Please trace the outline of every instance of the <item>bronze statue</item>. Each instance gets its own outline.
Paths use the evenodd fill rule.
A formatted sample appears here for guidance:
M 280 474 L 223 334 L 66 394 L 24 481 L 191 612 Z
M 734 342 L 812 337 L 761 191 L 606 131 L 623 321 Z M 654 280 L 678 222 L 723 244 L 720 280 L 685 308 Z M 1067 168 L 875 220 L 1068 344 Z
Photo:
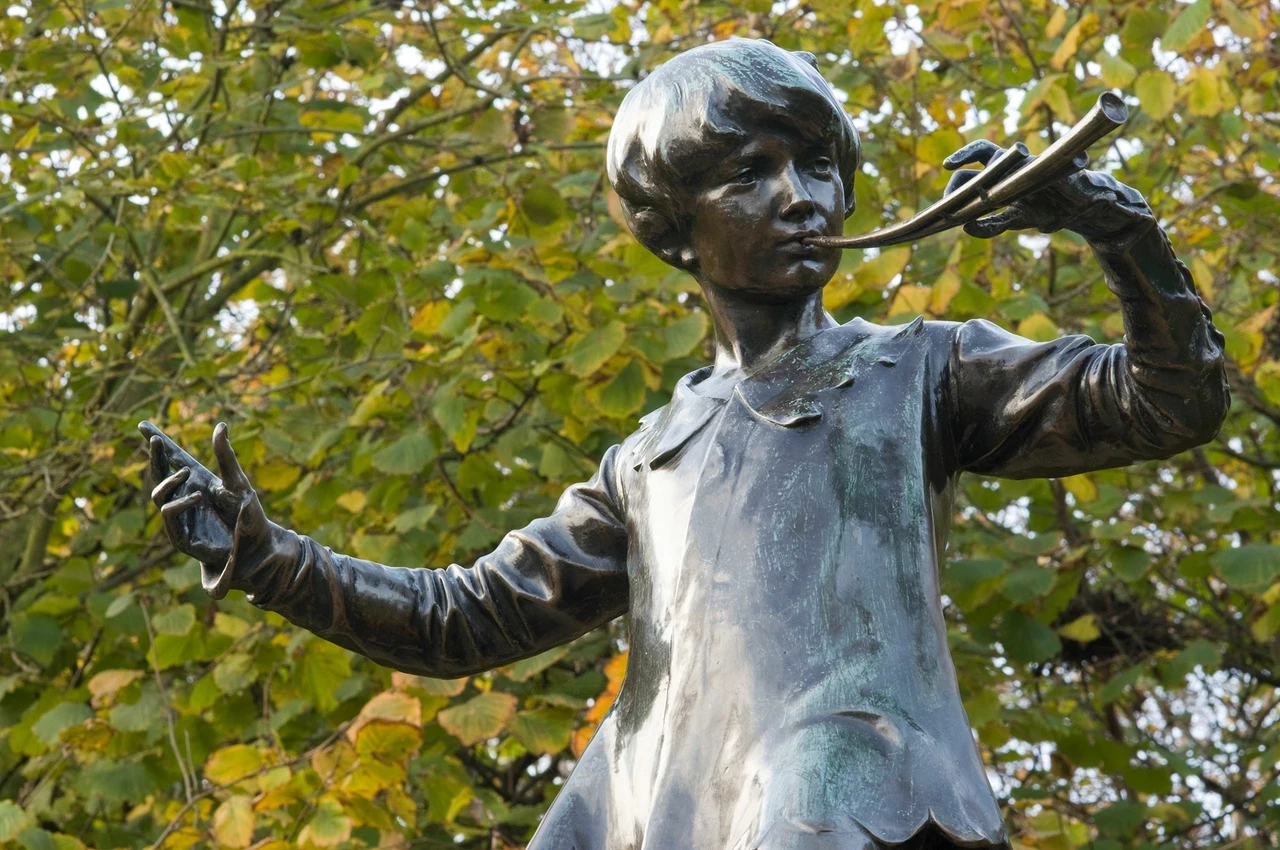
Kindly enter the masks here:
M 1080 335 L 1034 343 L 986 321 L 916 321 L 892 328 L 857 319 L 842 326 L 823 310 L 821 291 L 839 264 L 838 242 L 861 156 L 856 130 L 808 54 L 790 53 L 764 41 L 733 40 L 696 47 L 662 66 L 627 94 L 608 146 L 608 172 L 635 236 L 663 260 L 696 276 L 715 324 L 716 361 L 680 380 L 670 404 L 642 418 L 638 431 L 606 452 L 595 477 L 566 491 L 553 514 L 511 534 L 470 568 L 395 568 L 343 556 L 268 521 L 220 425 L 213 436 L 221 480 L 146 422 L 155 492 L 174 546 L 202 561 L 204 587 L 217 599 L 234 589 L 308 630 L 390 667 L 441 678 L 475 673 L 541 652 L 629 612 L 631 664 L 618 699 L 528 845 L 535 850 L 865 850 L 886 845 L 1004 847 L 1008 840 L 963 709 L 947 645 L 938 582 L 958 475 L 967 471 L 1008 477 L 1063 476 L 1171 455 L 1210 440 L 1229 406 L 1220 333 L 1141 195 L 1102 174 L 1068 168 L 1000 213 L 964 223 L 970 235 L 990 238 L 1008 229 L 1073 230 L 1088 239 L 1124 314 L 1126 344 L 1105 346 Z M 949 157 L 947 167 L 997 160 L 1004 151 L 980 140 Z M 966 170 L 953 178 L 948 195 L 982 172 Z

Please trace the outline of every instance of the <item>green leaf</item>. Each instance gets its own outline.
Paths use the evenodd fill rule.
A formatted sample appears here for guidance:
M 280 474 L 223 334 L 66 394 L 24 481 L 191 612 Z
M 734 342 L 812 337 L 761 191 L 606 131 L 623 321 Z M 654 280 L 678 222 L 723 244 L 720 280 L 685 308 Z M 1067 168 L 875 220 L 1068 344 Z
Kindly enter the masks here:
M 1133 686 L 1147 671 L 1146 664 L 1139 664 L 1125 670 L 1109 679 L 1099 692 L 1099 701 L 1105 705 L 1114 702 Z
M 44 714 L 32 727 L 32 732 L 44 743 L 49 746 L 57 744 L 61 732 L 66 729 L 79 724 L 93 716 L 92 710 L 87 706 L 81 703 L 71 702 L 63 702 Z
M 442 727 L 465 745 L 471 745 L 499 734 L 515 714 L 517 706 L 517 699 L 509 694 L 494 692 L 481 694 L 466 702 L 442 711 L 437 715 L 437 720 Z
M 545 226 L 553 223 L 566 213 L 566 206 L 563 200 L 553 187 L 548 184 L 539 182 L 533 184 L 524 191 L 521 201 L 521 208 L 533 223 L 541 226 Z
M 10 841 L 30 825 L 30 819 L 24 810 L 11 800 L 0 800 L 0 842 Z
M 1239 547 L 1219 550 L 1211 558 L 1211 562 L 1223 580 L 1233 587 L 1244 591 L 1259 591 L 1265 589 L 1280 578 L 1280 546 L 1265 544 L 1249 544 Z
M 350 656 L 346 651 L 326 641 L 316 639 L 309 642 L 304 649 L 298 665 L 297 679 L 303 692 L 322 712 L 327 712 L 337 707 L 338 702 L 335 696 L 336 689 L 350 674 Z
M 1132 84 L 1137 75 L 1136 69 L 1129 63 L 1118 56 L 1114 56 L 1104 50 L 1098 54 L 1097 60 L 1100 66 L 1102 79 L 1105 85 L 1114 89 L 1125 89 Z
M 475 792 L 469 785 L 450 775 L 431 776 L 425 784 L 425 796 L 428 804 L 427 815 L 431 821 L 444 824 L 451 824 L 462 811 L 475 797 Z
M 254 668 L 254 660 L 251 655 L 244 653 L 231 653 L 223 658 L 214 669 L 213 674 L 214 681 L 220 691 L 225 694 L 234 694 L 244 690 L 256 680 L 258 674 Z
M 11 638 L 15 650 L 33 659 L 41 665 L 49 665 L 63 640 L 63 632 L 57 622 L 51 618 L 41 615 L 22 613 L 13 617 L 11 623 Z
M 598 407 L 603 414 L 615 418 L 625 417 L 635 412 L 643 405 L 646 393 L 643 370 L 638 360 L 632 360 L 601 390 Z
M 314 815 L 299 835 L 298 844 L 303 845 L 309 843 L 319 847 L 332 847 L 343 843 L 351 837 L 352 821 L 346 814 L 342 806 L 337 800 L 326 797 L 321 800 Z
M 566 367 L 570 373 L 579 377 L 587 377 L 596 371 L 619 350 L 626 338 L 626 329 L 622 322 L 614 321 L 592 331 L 581 338 L 565 358 Z
M 506 668 L 506 675 L 515 682 L 523 682 L 546 669 L 567 655 L 569 651 L 569 645 L 562 645 L 529 658 L 518 661 Z
M 1215 646 L 1207 641 L 1199 639 L 1188 644 L 1186 648 L 1163 666 L 1163 680 L 1167 687 L 1174 688 L 1183 686 L 1185 677 L 1191 674 L 1199 666 L 1207 673 L 1215 672 L 1221 665 L 1221 654 Z
M 391 524 L 391 528 L 401 534 L 426 527 L 439 508 L 438 504 L 424 504 L 406 510 L 397 515 Z
M 708 332 L 708 319 L 704 312 L 694 312 L 668 325 L 664 332 L 667 358 L 671 359 L 689 356 L 702 341 Z
M 153 687 L 147 687 L 142 690 L 138 700 L 128 704 L 123 703 L 115 705 L 108 713 L 108 720 L 114 728 L 128 732 L 141 732 L 152 728 L 163 716 L 164 704 L 159 692 Z
M 416 431 L 405 435 L 374 453 L 370 459 L 374 467 L 381 472 L 393 475 L 413 475 L 422 473 L 435 458 L 437 451 L 431 435 L 424 431 Z
M 1016 604 L 1022 604 L 1045 595 L 1052 589 L 1056 577 L 1052 570 L 1039 567 L 1025 567 L 1014 570 L 1005 578 L 1002 589 L 1003 595 Z
M 59 850 L 59 843 L 55 840 L 55 836 L 46 830 L 38 827 L 28 827 L 19 834 L 16 839 L 17 843 L 26 850 Z M 67 842 L 73 841 L 67 836 L 61 836 Z
M 1147 808 L 1145 804 L 1137 802 L 1118 802 L 1110 805 L 1097 812 L 1095 816 L 1095 822 L 1101 834 L 1108 836 L 1122 837 L 1134 833 L 1146 820 Z
M 1160 40 L 1160 49 L 1177 52 L 1183 50 L 1206 27 L 1212 12 L 1212 0 L 1197 0 L 1192 4 L 1184 8 L 1169 25 Z
M 181 604 L 154 616 L 152 622 L 154 630 L 159 634 L 179 636 L 185 635 L 190 631 L 196 620 L 195 609 L 192 604 Z
M 1117 548 L 1112 551 L 1110 557 L 1112 569 L 1118 577 L 1127 582 L 1137 581 L 1143 577 L 1151 566 L 1151 556 L 1140 548 L 1126 546 Z
M 1062 644 L 1054 630 L 1047 625 L 1020 611 L 1014 611 L 1005 613 L 1001 635 L 1001 641 L 1007 657 L 1013 661 L 1026 664 L 1045 660 L 1061 652 Z
M 1137 77 L 1135 84 L 1135 91 L 1140 101 L 1143 110 L 1152 120 L 1160 121 L 1166 118 L 1172 113 L 1176 99 L 1176 83 L 1168 73 L 1158 70 L 1150 70 L 1144 72 Z
M 155 781 L 140 762 L 119 763 L 111 759 L 103 758 L 85 767 L 75 779 L 74 786 L 83 797 L 91 799 L 99 798 L 108 805 L 142 802 L 148 795 L 155 793 L 157 787 Z
M 531 752 L 537 754 L 550 754 L 559 752 L 567 747 L 574 725 L 575 712 L 565 708 L 544 708 L 518 712 L 510 722 L 511 733 Z
M 405 222 L 399 236 L 400 244 L 408 250 L 415 252 L 421 252 L 425 250 L 428 244 L 427 231 L 423 223 L 416 219 L 412 218 Z

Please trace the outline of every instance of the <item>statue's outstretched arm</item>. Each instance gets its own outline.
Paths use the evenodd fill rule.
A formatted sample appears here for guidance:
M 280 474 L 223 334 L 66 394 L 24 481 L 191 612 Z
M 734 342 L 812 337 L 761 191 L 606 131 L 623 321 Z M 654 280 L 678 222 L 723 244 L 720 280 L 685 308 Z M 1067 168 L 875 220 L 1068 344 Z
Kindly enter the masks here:
M 1104 174 L 1086 171 L 1073 175 L 993 216 L 966 226 L 970 234 L 989 238 L 1008 229 L 1034 227 L 1046 233 L 1064 227 L 1084 235 L 1102 268 L 1107 286 L 1118 298 L 1126 331 L 1124 344 L 1100 344 L 1081 334 L 1038 344 L 981 319 L 952 325 L 942 391 L 943 420 L 949 424 L 955 469 L 1008 477 L 1062 476 L 1172 455 L 1213 439 L 1227 413 L 1229 398 L 1224 365 L 1224 340 L 1191 277 L 1140 194 Z M 990 143 L 981 143 L 950 158 L 952 166 L 1000 151 Z
M 268 521 L 232 450 L 223 424 L 214 431 L 214 447 L 221 474 L 220 480 L 149 422 L 139 428 L 148 438 L 153 479 L 160 482 L 152 493 L 174 547 L 201 561 L 203 587 L 217 599 L 233 589 L 246 591 L 252 604 L 271 610 L 326 639 L 390 667 L 419 674 L 446 678 L 471 674 L 526 657 L 568 641 L 623 614 L 628 609 L 627 535 L 613 483 L 616 446 L 607 451 L 600 470 L 589 482 L 569 487 L 550 516 L 506 535 L 496 550 L 466 569 L 455 564 L 443 569 L 391 567 L 338 554 L 310 539 Z

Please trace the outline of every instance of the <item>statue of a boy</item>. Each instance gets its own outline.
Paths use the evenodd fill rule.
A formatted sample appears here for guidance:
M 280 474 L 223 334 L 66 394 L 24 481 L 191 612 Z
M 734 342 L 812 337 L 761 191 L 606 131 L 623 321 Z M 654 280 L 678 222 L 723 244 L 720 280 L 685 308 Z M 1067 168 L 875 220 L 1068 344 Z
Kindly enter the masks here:
M 1017 478 L 1068 475 L 1174 454 L 1212 438 L 1228 408 L 1221 334 L 1141 196 L 1102 174 L 1080 172 L 967 229 L 983 237 L 1011 228 L 1071 229 L 1088 239 L 1125 316 L 1126 345 L 1102 345 L 1080 335 L 1037 344 L 984 321 L 838 324 L 823 310 L 822 291 L 839 263 L 839 250 L 806 245 L 806 236 L 839 234 L 852 205 L 861 151 L 854 127 L 808 54 L 789 53 L 765 41 L 734 40 L 697 47 L 671 60 L 630 91 L 620 108 L 608 146 L 608 171 L 636 237 L 665 261 L 697 277 L 716 325 L 716 362 L 682 378 L 669 405 L 645 417 L 635 433 L 606 452 L 596 476 L 566 491 L 552 515 L 513 532 L 471 568 L 399 569 L 343 556 L 268 521 L 220 426 L 213 437 L 221 481 L 149 423 L 143 423 L 166 529 L 175 547 L 203 562 L 203 586 L 217 599 L 233 588 L 308 630 L 390 667 L 441 678 L 476 673 L 549 649 L 629 612 L 631 664 L 619 697 L 529 845 L 532 850 L 864 850 L 885 845 L 999 847 L 1008 841 L 966 718 L 948 651 L 938 583 L 957 477 L 966 471 Z M 950 157 L 948 166 L 988 160 L 1001 149 L 980 141 Z

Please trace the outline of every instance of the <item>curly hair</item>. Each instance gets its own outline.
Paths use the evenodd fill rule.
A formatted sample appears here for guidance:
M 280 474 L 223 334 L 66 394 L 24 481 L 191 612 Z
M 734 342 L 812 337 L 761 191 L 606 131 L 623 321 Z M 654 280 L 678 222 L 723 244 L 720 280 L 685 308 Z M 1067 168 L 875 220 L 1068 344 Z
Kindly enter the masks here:
M 620 200 L 626 221 L 637 239 L 669 264 L 680 266 L 678 246 L 689 229 L 688 188 L 698 176 L 761 127 L 794 132 L 803 142 L 829 145 L 844 187 L 846 216 L 854 212 L 854 178 L 862 158 L 857 131 L 826 80 L 819 74 L 813 53 L 787 51 L 766 40 L 734 38 L 698 46 L 668 60 L 632 89 L 623 100 L 613 124 L 607 147 L 607 175 Z

